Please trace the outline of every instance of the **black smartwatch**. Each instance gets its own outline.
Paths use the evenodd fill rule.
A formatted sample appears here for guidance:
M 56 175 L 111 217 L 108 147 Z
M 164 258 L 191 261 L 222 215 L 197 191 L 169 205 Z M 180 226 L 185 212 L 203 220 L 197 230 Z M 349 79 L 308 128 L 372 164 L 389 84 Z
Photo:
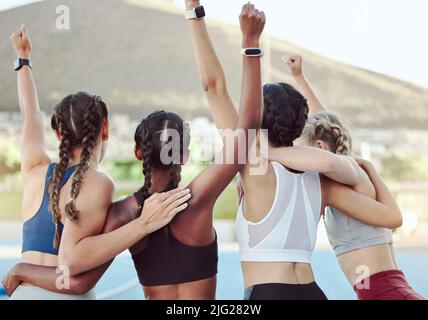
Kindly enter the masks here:
M 200 5 L 186 12 L 186 19 L 190 20 L 193 19 L 194 19 L 198 20 L 203 18 L 206 16 L 204 6 Z
M 14 69 L 15 71 L 19 71 L 22 67 L 26 65 L 30 67 L 31 70 L 32 66 L 30 59 L 23 59 L 19 58 L 14 61 Z
M 248 57 L 262 57 L 263 55 L 263 50 L 259 48 L 244 48 L 241 50 L 241 54 Z

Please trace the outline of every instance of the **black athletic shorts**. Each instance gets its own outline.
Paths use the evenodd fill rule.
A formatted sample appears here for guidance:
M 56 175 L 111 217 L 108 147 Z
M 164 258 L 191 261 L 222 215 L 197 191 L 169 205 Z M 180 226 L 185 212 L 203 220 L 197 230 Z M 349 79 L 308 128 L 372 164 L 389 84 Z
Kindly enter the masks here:
M 278 283 L 262 284 L 252 286 L 246 289 L 244 296 L 244 300 L 328 300 L 324 293 L 315 282 L 308 284 L 282 284 Z

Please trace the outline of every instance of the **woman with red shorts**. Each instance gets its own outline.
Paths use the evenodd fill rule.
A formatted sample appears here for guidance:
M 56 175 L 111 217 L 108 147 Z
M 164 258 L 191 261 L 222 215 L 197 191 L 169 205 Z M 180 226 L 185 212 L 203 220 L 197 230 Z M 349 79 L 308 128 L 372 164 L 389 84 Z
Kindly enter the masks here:
M 290 168 L 296 170 L 305 171 L 310 170 L 319 172 L 338 182 L 349 186 L 358 192 L 372 198 L 379 198 L 381 186 L 385 186 L 381 178 L 372 164 L 363 160 L 354 161 L 352 157 L 352 139 L 348 131 L 335 114 L 330 113 L 314 92 L 303 73 L 301 55 L 289 56 L 284 59 L 301 91 L 308 101 L 310 115 L 302 136 L 302 142 L 306 146 L 278 149 L 269 153 L 269 160 L 277 161 Z M 382 225 L 371 225 L 359 221 L 357 217 L 351 217 L 330 206 L 324 215 L 329 239 L 344 274 L 356 293 L 359 300 L 424 300 L 424 298 L 415 292 L 408 283 L 404 274 L 398 267 L 395 258 L 391 230 L 383 227 L 388 225 L 388 221 L 382 221 Z M 318 148 L 308 148 L 309 146 Z

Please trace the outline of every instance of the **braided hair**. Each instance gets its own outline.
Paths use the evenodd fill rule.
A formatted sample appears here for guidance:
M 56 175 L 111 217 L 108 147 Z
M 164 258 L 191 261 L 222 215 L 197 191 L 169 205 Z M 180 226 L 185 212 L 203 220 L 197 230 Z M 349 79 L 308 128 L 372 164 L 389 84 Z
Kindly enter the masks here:
M 190 131 L 188 126 L 181 117 L 174 113 L 162 111 L 156 111 L 141 121 L 135 132 L 134 139 L 137 147 L 141 149 L 143 156 L 143 164 L 144 184 L 141 189 L 137 192 L 140 208 L 142 208 L 145 200 L 150 197 L 150 193 L 152 174 L 152 168 L 171 169 L 171 174 L 170 179 L 164 191 L 169 191 L 178 187 L 181 180 L 181 168 L 184 161 L 184 152 L 189 148 L 190 135 Z M 162 156 L 163 148 L 167 145 L 171 147 L 168 153 L 172 160 L 168 163 L 162 160 Z M 174 136 L 172 131 L 170 136 L 168 134 L 169 130 L 174 130 L 175 133 L 178 133 L 179 141 L 174 141 Z M 168 139 L 164 138 L 168 136 Z
M 262 124 L 261 128 L 268 130 L 268 140 L 273 147 L 281 147 L 292 146 L 295 140 L 300 137 L 308 117 L 309 110 L 306 99 L 291 85 L 284 83 L 275 83 L 273 84 L 267 84 L 263 87 L 264 103 L 264 110 Z
M 73 177 L 71 191 L 71 201 L 65 205 L 65 214 L 70 220 L 75 221 L 78 219 L 78 211 L 75 205 L 76 198 L 79 194 L 85 172 L 87 171 L 98 138 L 104 121 L 108 119 L 108 112 L 106 104 L 98 96 L 94 96 L 84 92 L 79 92 L 66 97 L 54 108 L 54 113 L 51 119 L 51 128 L 60 134 L 59 159 L 49 184 L 49 209 L 52 214 L 55 227 L 54 248 L 58 249 L 60 240 L 58 225 L 61 219 L 61 215 L 59 207 L 59 199 L 61 188 L 61 184 L 69 163 L 74 148 L 82 145 L 82 151 L 79 165 Z
M 318 140 L 326 141 L 334 153 L 341 155 L 350 155 L 352 152 L 352 139 L 348 130 L 342 123 L 338 116 L 330 112 L 320 112 L 311 116 L 308 121 L 303 133 L 304 137 L 309 145 L 314 145 Z

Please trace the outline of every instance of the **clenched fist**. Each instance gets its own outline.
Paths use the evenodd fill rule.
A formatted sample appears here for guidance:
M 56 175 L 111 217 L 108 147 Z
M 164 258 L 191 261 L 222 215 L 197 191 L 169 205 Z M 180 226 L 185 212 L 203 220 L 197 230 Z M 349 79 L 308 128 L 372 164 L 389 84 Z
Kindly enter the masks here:
M 12 33 L 12 34 L 10 38 L 13 47 L 18 57 L 22 59 L 29 59 L 32 48 L 31 42 L 29 37 L 28 34 L 27 26 L 26 25 L 22 25 L 20 29 L 16 32 Z
M 282 58 L 282 59 L 288 66 L 293 76 L 296 77 L 301 76 L 303 73 L 303 69 L 302 56 L 300 55 L 288 55 Z
M 240 25 L 243 36 L 244 47 L 259 47 L 259 41 L 265 25 L 266 19 L 264 12 L 256 9 L 254 5 L 248 3 L 243 6 L 242 11 L 240 15 Z

